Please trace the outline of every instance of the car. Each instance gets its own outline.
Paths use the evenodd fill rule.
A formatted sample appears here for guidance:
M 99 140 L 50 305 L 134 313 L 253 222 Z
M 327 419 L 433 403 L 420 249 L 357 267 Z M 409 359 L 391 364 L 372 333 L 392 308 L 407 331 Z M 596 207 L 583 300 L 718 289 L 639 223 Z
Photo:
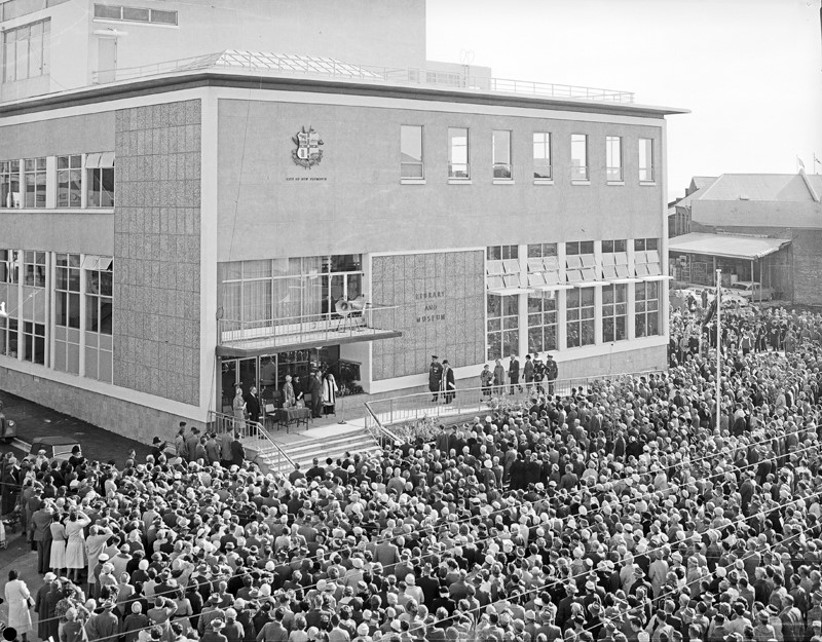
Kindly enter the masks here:
M 14 420 L 7 418 L 3 411 L 3 403 L 0 401 L 0 442 L 8 444 L 17 436 L 18 425 Z
M 46 436 L 33 439 L 30 449 L 29 454 L 35 457 L 38 456 L 41 450 L 45 450 L 45 455 L 50 461 L 59 460 L 61 461 L 69 459 L 75 447 L 81 447 L 79 443 L 75 438 L 68 436 Z
M 738 281 L 730 285 L 728 289 L 732 294 L 746 299 L 753 302 L 764 301 L 771 301 L 774 297 L 774 292 L 772 288 L 768 287 L 763 287 L 759 282 L 751 281 Z

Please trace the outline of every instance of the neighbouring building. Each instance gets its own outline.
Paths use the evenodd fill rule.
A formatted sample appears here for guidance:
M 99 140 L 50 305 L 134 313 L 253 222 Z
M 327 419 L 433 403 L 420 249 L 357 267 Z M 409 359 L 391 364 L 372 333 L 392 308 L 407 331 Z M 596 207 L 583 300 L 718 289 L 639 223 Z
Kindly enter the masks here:
M 463 385 L 474 382 L 484 363 L 530 352 L 553 352 L 563 378 L 665 368 L 668 329 L 665 117 L 682 111 L 635 104 L 628 92 L 495 79 L 489 69 L 425 61 L 425 3 L 421 0 L 346 3 L 346 13 L 331 1 L 227 0 L 209 3 L 12 0 L 1 3 L 3 76 L 0 86 L 0 296 L 8 316 L 0 319 L 0 387 L 139 439 L 172 431 L 179 418 L 206 423 L 212 412 L 230 409 L 234 388 L 256 386 L 274 400 L 287 375 L 305 375 L 313 363 L 325 363 L 344 382 L 373 395 L 425 386 L 431 353 L 449 359 Z
M 721 267 L 725 285 L 735 281 L 755 281 L 774 289 L 777 298 L 797 303 L 816 305 L 822 304 L 818 280 L 822 270 L 822 176 L 800 172 L 796 174 L 724 174 L 718 178 L 694 179 L 686 197 L 674 204 L 679 234 L 669 239 L 670 274 L 678 281 L 701 284 L 714 284 L 715 270 Z

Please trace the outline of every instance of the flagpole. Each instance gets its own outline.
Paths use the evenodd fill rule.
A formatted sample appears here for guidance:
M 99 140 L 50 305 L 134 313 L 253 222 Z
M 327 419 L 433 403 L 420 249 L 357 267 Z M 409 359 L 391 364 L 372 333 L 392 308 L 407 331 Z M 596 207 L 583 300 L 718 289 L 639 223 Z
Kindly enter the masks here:
M 716 429 L 719 434 L 720 428 L 721 398 L 721 349 L 720 345 L 721 339 L 721 269 L 716 269 L 717 286 L 716 295 Z

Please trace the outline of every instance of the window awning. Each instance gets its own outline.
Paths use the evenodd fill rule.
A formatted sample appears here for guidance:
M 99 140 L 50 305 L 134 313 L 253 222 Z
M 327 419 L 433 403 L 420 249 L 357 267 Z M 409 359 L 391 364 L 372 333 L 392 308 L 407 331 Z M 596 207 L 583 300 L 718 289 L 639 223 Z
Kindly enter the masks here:
M 90 153 L 86 155 L 86 160 L 85 167 L 88 169 L 103 168 L 110 168 L 114 166 L 114 152 L 100 152 L 96 153 Z
M 736 235 L 701 233 L 690 233 L 669 239 L 669 253 L 698 254 L 728 258 L 755 260 L 779 251 L 791 242 L 789 239 L 767 238 Z

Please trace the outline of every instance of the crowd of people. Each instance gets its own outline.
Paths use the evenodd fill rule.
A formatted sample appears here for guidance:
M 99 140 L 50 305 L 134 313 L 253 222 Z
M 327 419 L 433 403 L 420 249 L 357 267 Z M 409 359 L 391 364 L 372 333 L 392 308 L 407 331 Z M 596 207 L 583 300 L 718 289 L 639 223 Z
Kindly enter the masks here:
M 42 586 L 30 589 L 39 639 L 60 641 L 267 642 L 548 641 L 822 641 L 822 468 L 820 464 L 820 315 L 750 309 L 723 314 L 721 397 L 717 400 L 713 354 L 704 349 L 679 355 L 668 372 L 604 380 L 563 397 L 537 390 L 527 402 L 500 401 L 490 413 L 440 431 L 433 442 L 401 443 L 370 456 L 353 455 L 283 474 L 265 474 L 249 462 L 209 461 L 187 447 L 201 437 L 184 429 L 172 454 L 157 449 L 143 462 L 130 460 L 121 468 L 75 456 L 63 467 L 46 461 L 4 462 L 22 469 L 21 505 L 44 576 Z M 792 350 L 745 349 L 744 336 L 784 323 L 797 338 Z M 6 586 L 11 625 L 22 635 L 31 631 L 26 585 Z M 701 314 L 685 309 L 671 316 L 674 333 L 702 322 Z

